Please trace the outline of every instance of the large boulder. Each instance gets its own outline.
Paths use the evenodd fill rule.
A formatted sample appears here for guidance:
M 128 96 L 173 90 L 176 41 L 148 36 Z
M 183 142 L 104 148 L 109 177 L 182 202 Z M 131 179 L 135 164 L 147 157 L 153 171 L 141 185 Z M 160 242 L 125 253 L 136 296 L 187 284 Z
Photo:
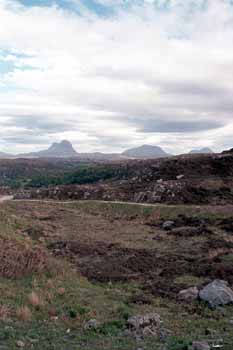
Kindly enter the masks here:
M 218 306 L 233 303 L 233 290 L 229 287 L 227 282 L 222 280 L 215 280 L 209 284 L 202 289 L 199 293 L 199 296 L 201 300 L 208 302 L 209 305 L 213 308 L 217 307 Z

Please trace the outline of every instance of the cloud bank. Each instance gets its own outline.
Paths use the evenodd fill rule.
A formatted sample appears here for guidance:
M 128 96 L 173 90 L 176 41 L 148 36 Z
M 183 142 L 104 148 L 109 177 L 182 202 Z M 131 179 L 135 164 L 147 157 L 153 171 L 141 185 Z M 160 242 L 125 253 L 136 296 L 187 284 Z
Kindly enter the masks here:
M 13 152 L 32 151 L 64 138 L 71 140 L 79 152 L 96 150 L 110 152 L 121 151 L 128 147 L 148 143 L 161 146 L 171 153 L 183 152 L 193 148 L 208 146 L 217 151 L 233 146 L 232 136 L 233 130 L 233 86 L 231 77 L 233 73 L 233 7 L 230 0 L 162 0 L 152 1 L 120 0 L 116 1 L 106 0 L 87 1 L 71 0 L 52 2 L 45 1 L 39 7 L 36 1 L 30 2 L 7 0 L 0 0 L 0 150 Z

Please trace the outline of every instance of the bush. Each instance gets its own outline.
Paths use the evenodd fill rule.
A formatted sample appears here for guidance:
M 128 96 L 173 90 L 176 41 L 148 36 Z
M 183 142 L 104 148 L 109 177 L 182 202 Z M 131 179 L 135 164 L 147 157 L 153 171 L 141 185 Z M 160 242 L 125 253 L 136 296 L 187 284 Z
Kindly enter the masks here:
M 125 324 L 123 321 L 113 320 L 114 321 L 106 322 L 101 326 L 98 328 L 98 332 L 106 336 L 116 336 L 120 333 L 119 332 L 123 330 L 125 326 Z
M 90 310 L 84 307 L 78 306 L 77 306 L 70 308 L 68 311 L 69 317 L 75 319 L 73 318 L 77 318 L 78 314 L 80 316 L 82 316 L 86 315 L 89 311 Z

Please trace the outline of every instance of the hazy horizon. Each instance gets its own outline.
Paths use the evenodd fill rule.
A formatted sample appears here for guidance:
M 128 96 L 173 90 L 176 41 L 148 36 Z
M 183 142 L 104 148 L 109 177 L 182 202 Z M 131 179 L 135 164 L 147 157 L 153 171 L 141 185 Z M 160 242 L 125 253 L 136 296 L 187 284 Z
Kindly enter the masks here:
M 232 100 L 233 86 L 230 79 L 233 68 L 233 5 L 231 0 L 115 0 L 0 0 L 0 141 L 0 151 L 13 154 L 31 152 L 45 149 L 52 143 L 65 139 L 70 140 L 78 152 L 91 152 L 96 151 L 108 153 L 122 152 L 126 149 L 146 144 L 161 146 L 166 152 L 177 154 L 204 147 L 208 147 L 217 152 L 233 147 L 232 137 L 233 133 Z

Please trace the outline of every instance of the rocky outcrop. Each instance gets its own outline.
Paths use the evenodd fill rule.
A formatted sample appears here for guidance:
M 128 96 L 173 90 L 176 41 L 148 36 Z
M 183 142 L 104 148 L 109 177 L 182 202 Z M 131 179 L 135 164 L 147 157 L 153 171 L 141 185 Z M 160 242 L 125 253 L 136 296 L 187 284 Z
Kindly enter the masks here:
M 156 313 L 150 313 L 150 314 L 134 316 L 128 319 L 127 324 L 129 330 L 133 335 L 141 337 L 150 336 L 154 336 L 159 337 L 161 333 L 161 327 L 162 323 L 160 317 L 161 316 Z
M 59 200 L 80 199 L 82 200 L 93 199 L 117 201 L 129 201 L 139 203 L 152 203 L 181 204 L 215 204 L 213 205 L 233 204 L 233 156 L 215 155 L 198 155 L 194 157 L 179 157 L 150 160 L 137 160 L 119 163 L 114 163 L 116 177 L 104 181 L 100 181 L 90 185 L 80 185 L 50 186 L 47 188 L 41 188 L 38 190 L 34 188 L 17 192 L 17 196 L 26 196 L 28 199 L 28 192 L 30 198 L 39 199 L 47 198 Z M 42 172 L 42 167 L 47 173 L 49 165 L 43 162 L 37 171 Z M 26 165 L 20 163 L 20 169 L 24 169 Z M 8 174 L 4 171 L 0 176 L 4 177 Z M 26 173 L 22 173 L 26 178 L 31 177 Z M 32 173 L 31 167 L 28 173 Z M 33 162 L 30 167 L 35 166 Z M 105 164 L 107 170 L 109 165 Z

